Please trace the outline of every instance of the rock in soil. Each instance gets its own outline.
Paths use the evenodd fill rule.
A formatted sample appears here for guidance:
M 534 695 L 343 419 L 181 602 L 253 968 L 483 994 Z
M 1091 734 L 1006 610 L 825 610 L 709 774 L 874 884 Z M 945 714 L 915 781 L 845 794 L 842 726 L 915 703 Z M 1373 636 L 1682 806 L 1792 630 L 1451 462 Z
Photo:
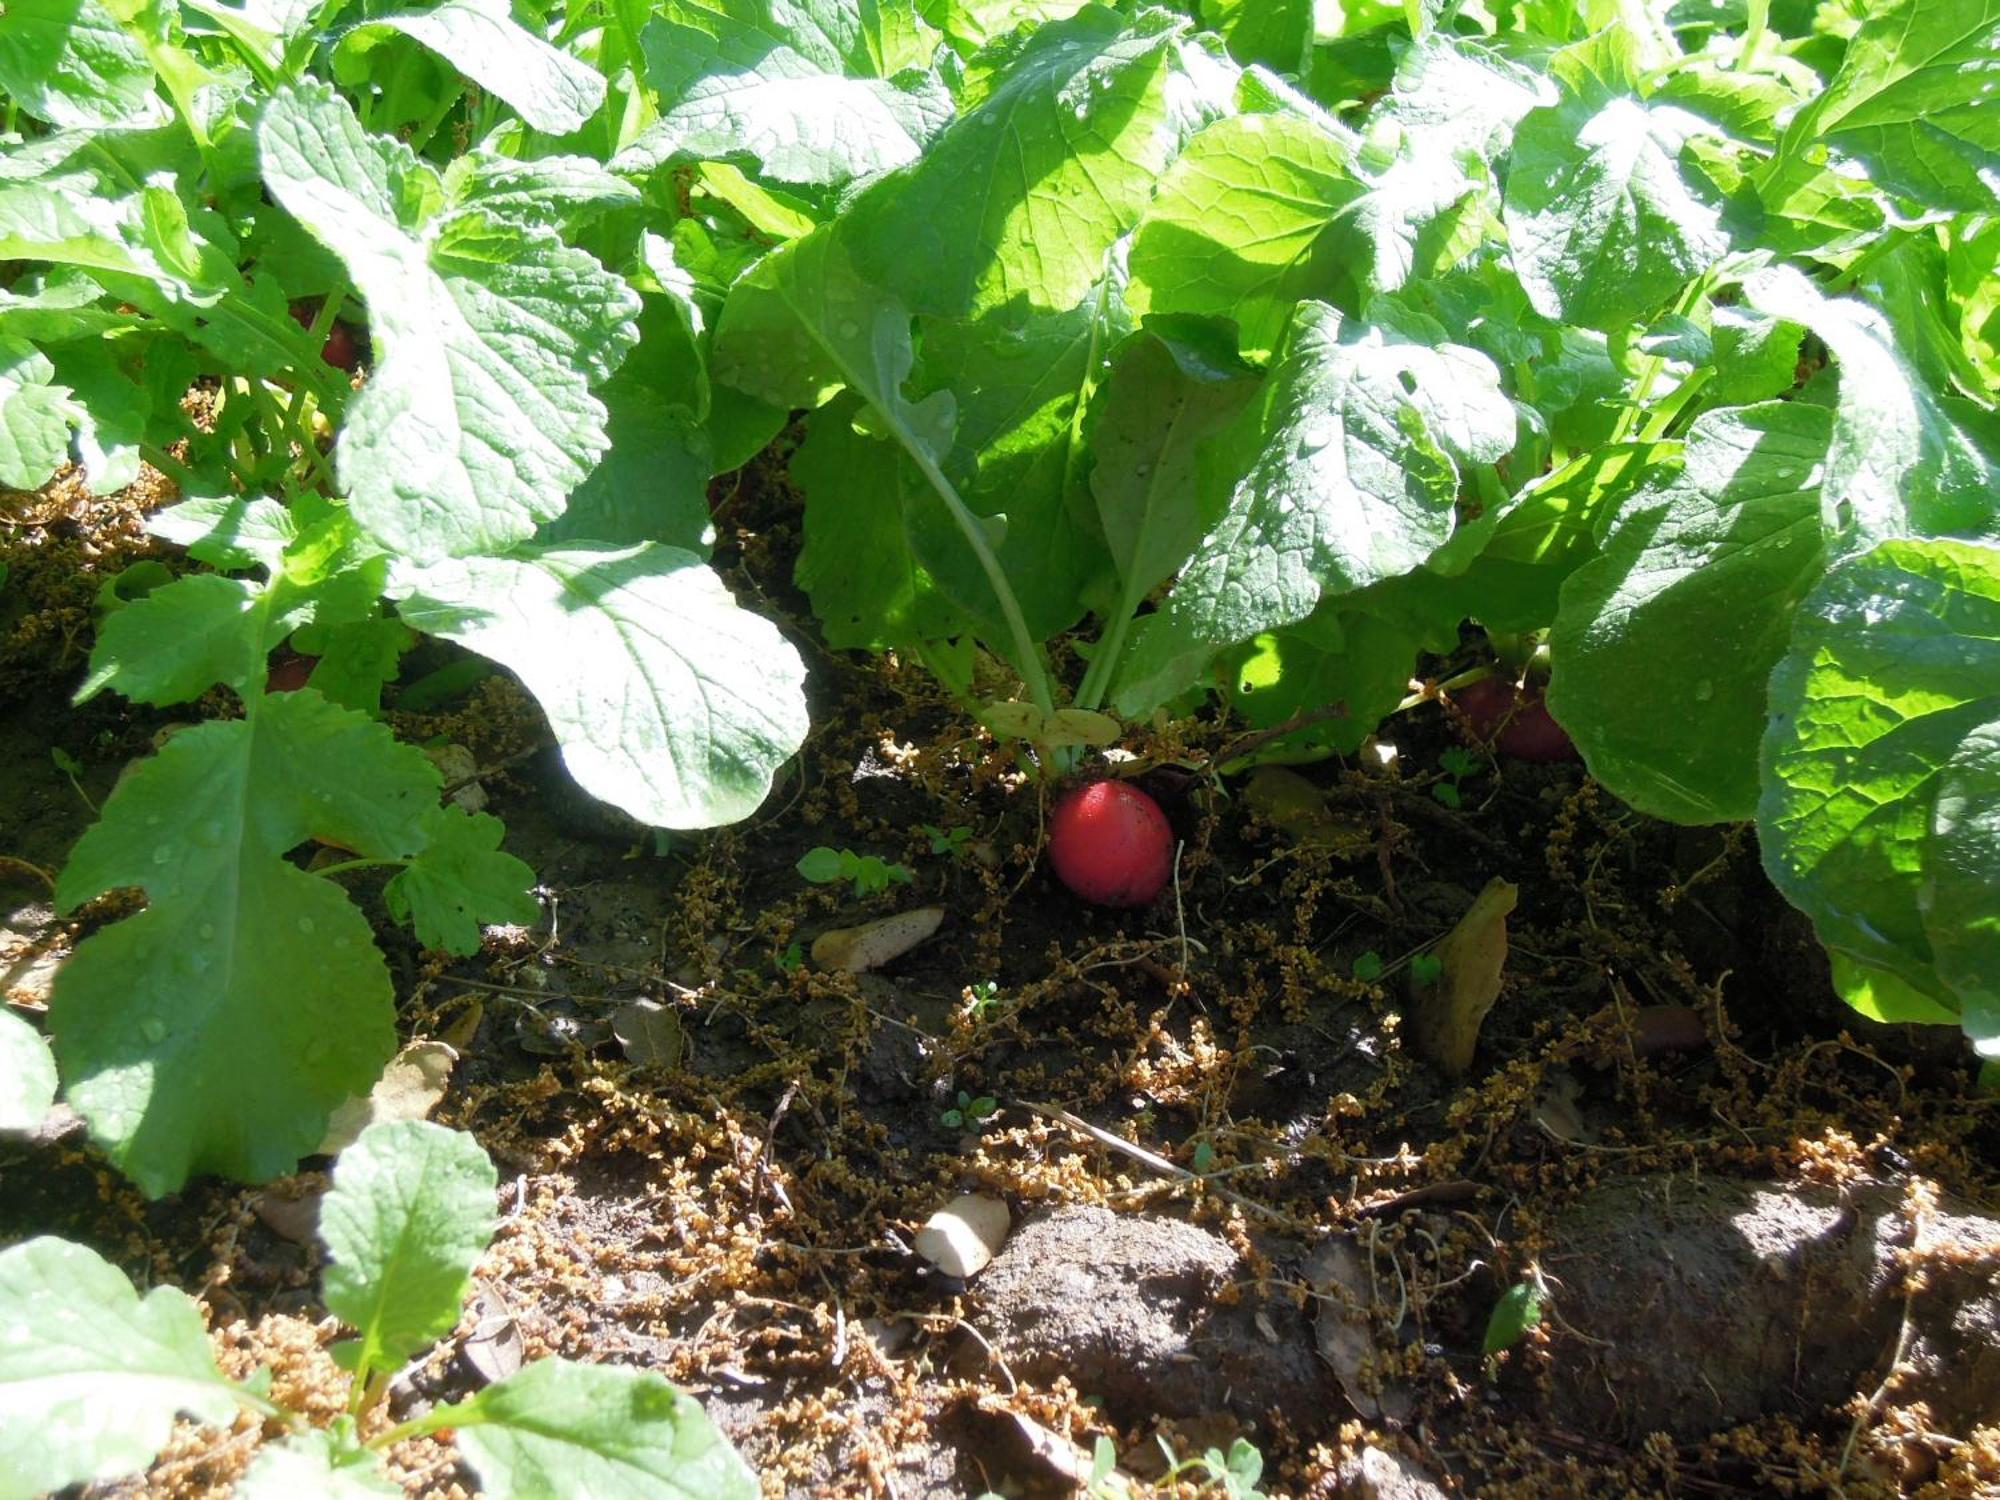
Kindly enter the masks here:
M 1559 1279 L 1552 1320 L 1549 1408 L 1558 1421 L 1608 1436 L 1663 1430 L 1689 1440 L 1766 1413 L 1810 1414 L 1877 1385 L 1889 1366 L 1903 1320 L 1911 1221 L 1900 1184 L 1864 1183 L 1846 1189 L 1652 1175 L 1604 1186 L 1555 1218 L 1543 1265 Z M 1960 1434 L 2000 1412 L 2000 1219 L 1947 1200 L 1922 1218 L 1923 1287 L 1909 1303 L 1911 1325 L 1901 1373 L 1887 1394 L 1897 1403 L 1928 1402 L 1935 1429 Z
M 1227 1409 L 1254 1421 L 1275 1407 L 1294 1425 L 1324 1420 L 1330 1393 L 1301 1313 L 1289 1298 L 1259 1286 L 1232 1246 L 1205 1229 L 1165 1217 L 1120 1215 L 1095 1205 L 1057 1207 L 1019 1228 L 976 1286 L 977 1323 L 1017 1377 L 1038 1381 L 1065 1374 L 1082 1393 L 1102 1397 L 1117 1420 L 1197 1416 Z
M 1336 1476 L 1333 1494 L 1344 1500 L 1447 1500 L 1446 1493 L 1413 1461 L 1391 1451 L 1368 1445 L 1342 1462 Z

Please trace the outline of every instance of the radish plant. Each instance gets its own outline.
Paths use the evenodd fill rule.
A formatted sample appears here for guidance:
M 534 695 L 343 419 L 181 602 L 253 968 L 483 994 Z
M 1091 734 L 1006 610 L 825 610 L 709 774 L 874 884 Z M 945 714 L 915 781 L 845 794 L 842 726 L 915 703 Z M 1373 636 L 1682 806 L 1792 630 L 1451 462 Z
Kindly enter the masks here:
M 379 1458 L 396 1441 L 448 1429 L 489 1496 L 594 1497 L 611 1493 L 702 1496 L 707 1500 L 755 1500 L 757 1481 L 695 1401 L 649 1370 L 542 1358 L 467 1397 L 397 1424 L 377 1413 L 393 1375 L 457 1326 L 474 1264 L 493 1236 L 496 1178 L 492 1163 L 471 1136 L 428 1123 L 407 1121 L 372 1125 L 341 1155 L 320 1208 L 320 1230 L 329 1258 L 323 1293 L 328 1310 L 355 1334 L 333 1351 L 353 1379 L 347 1414 L 321 1429 L 270 1400 L 268 1371 L 248 1381 L 229 1380 L 218 1370 L 198 1306 L 178 1289 L 157 1286 L 141 1297 L 121 1271 L 84 1246 L 43 1236 L 0 1253 L 0 1500 L 26 1500 L 74 1485 L 142 1472 L 166 1444 L 178 1415 L 224 1425 L 246 1410 L 287 1429 L 263 1447 L 233 1492 L 245 1500 L 282 1500 L 301 1495 L 401 1495 Z

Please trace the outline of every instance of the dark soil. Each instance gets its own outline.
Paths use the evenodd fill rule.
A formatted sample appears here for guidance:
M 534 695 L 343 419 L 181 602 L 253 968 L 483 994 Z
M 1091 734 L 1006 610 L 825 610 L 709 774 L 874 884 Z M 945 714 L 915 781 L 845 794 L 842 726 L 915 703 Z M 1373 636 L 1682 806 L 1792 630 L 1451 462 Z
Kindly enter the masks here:
M 1914 1289 L 1943 1258 L 1969 1268 L 1956 1305 L 1975 1305 L 1991 1254 L 1939 1225 L 2000 1206 L 2000 1111 L 1976 1094 L 1961 1038 L 1867 1023 L 1836 1003 L 1811 934 L 1766 884 L 1746 830 L 1677 830 L 1629 812 L 1572 766 L 1487 761 L 1450 810 L 1431 793 L 1456 728 L 1431 704 L 1385 726 L 1395 761 L 1302 767 L 1325 809 L 1280 827 L 1208 770 L 1230 727 L 1187 721 L 1128 745 L 1184 843 L 1175 886 L 1149 911 L 1096 912 L 1062 891 L 1036 857 L 1051 788 L 1028 777 L 911 665 L 824 654 L 789 583 L 795 524 L 781 486 L 753 471 L 722 512 L 722 564 L 739 596 L 783 621 L 812 667 L 815 734 L 759 815 L 732 830 L 660 837 L 590 803 L 564 778 L 531 703 L 502 675 L 437 715 L 390 714 L 399 731 L 467 744 L 513 849 L 539 872 L 544 920 L 457 964 L 416 950 L 357 876 L 398 979 L 405 1036 L 448 1038 L 461 1055 L 437 1119 L 474 1131 L 501 1167 L 503 1223 L 464 1323 L 394 1393 L 401 1414 L 492 1377 L 494 1362 L 549 1352 L 652 1366 L 699 1395 L 778 1495 L 1068 1494 L 1068 1457 L 1106 1436 L 1137 1483 L 1171 1491 L 1155 1439 L 1192 1452 L 1246 1435 L 1264 1452 L 1267 1494 L 1344 1494 L 1367 1445 L 1404 1452 L 1451 1494 L 1517 1496 L 2000 1494 L 2000 1411 L 1903 1398 L 1889 1375 Z M 0 558 L 11 566 L 0 661 L 0 975 L 31 1014 L 64 948 L 105 910 L 57 920 L 46 883 L 91 815 L 50 749 L 82 762 L 81 791 L 96 801 L 163 721 L 112 702 L 69 709 L 101 575 L 146 548 L 123 506 L 1 500 Z M 0 1146 L 0 1244 L 47 1231 L 88 1241 L 147 1284 L 169 1280 L 200 1296 L 230 1368 L 275 1365 L 282 1393 L 327 1413 L 340 1403 L 310 1226 L 315 1173 L 271 1191 L 209 1181 L 147 1204 L 70 1132 Z M 1792 1192 L 1830 1213 L 1864 1200 L 1895 1255 L 1839 1292 L 1787 1282 L 1795 1322 L 1825 1307 L 1855 1374 L 1767 1384 L 1637 1424 L 1585 1385 L 1698 1377 L 1721 1346 L 1769 1362 L 1756 1275 L 1712 1213 L 1713 1277 L 1702 1298 L 1651 1295 L 1680 1244 L 1659 1185 L 1689 1196 Z M 1439 940 L 1495 875 L 1519 886 L 1503 989 L 1466 1078 L 1449 1080 L 1404 1045 L 1410 958 Z M 993 1267 L 960 1284 L 911 1253 L 913 1230 L 965 1190 L 1003 1198 L 1016 1228 Z M 800 958 L 820 931 L 922 903 L 947 909 L 939 935 L 876 975 L 826 973 Z M 252 1429 L 185 1436 L 134 1494 L 220 1494 L 257 1446 Z M 905 862 L 915 881 L 865 901 L 800 881 L 793 864 L 820 843 Z M 672 1007 L 688 1044 L 676 1066 L 630 1062 L 610 1020 L 640 997 Z M 1548 1315 L 1524 1341 L 1492 1358 L 1481 1344 L 1500 1293 L 1541 1274 Z M 413 1495 L 469 1490 L 447 1440 L 397 1450 Z M 1344 1244 L 1353 1285 L 1331 1292 L 1309 1269 Z M 959 854 L 933 853 L 924 826 L 972 831 Z M 959 1094 L 996 1101 L 988 1118 L 947 1124 Z

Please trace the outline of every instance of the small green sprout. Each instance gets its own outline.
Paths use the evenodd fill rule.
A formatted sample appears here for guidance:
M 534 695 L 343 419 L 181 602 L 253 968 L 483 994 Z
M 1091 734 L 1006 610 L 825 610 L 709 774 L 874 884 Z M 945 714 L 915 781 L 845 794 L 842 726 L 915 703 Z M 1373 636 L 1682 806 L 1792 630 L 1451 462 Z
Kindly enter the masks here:
M 956 826 L 946 829 L 925 823 L 920 830 L 928 836 L 930 854 L 957 857 L 963 854 L 973 835 L 973 829 L 963 826 Z
M 1433 984 L 1440 978 L 1442 973 L 1442 961 L 1436 954 L 1418 954 L 1410 960 L 1410 971 L 1412 979 L 1418 984 Z
M 999 986 L 995 980 L 982 980 L 965 986 L 962 992 L 965 1013 L 968 1018 L 977 1021 L 985 1018 L 998 1006 Z
M 802 944 L 793 941 L 777 957 L 775 961 L 781 971 L 788 974 L 796 972 L 803 965 L 804 955 Z
M 1484 1333 L 1483 1348 L 1489 1379 L 1497 1367 L 1497 1356 L 1518 1343 L 1541 1322 L 1550 1295 L 1547 1281 L 1538 1266 L 1530 1264 L 1523 1278 L 1505 1291 L 1495 1304 Z
M 803 879 L 816 884 L 830 884 L 845 880 L 852 883 L 857 896 L 867 896 L 885 890 L 892 883 L 912 883 L 914 873 L 906 866 L 871 855 L 859 855 L 846 848 L 835 850 L 821 845 L 809 851 L 797 862 L 796 870 Z
M 956 1105 L 942 1112 L 939 1118 L 941 1124 L 953 1128 L 979 1124 L 997 1113 L 998 1107 L 997 1100 L 991 1096 L 974 1097 L 964 1090 L 958 1090 L 956 1098 Z
M 1449 780 L 1435 783 L 1432 788 L 1432 795 L 1447 808 L 1457 809 L 1462 806 L 1461 782 L 1481 769 L 1482 763 L 1479 757 L 1461 747 L 1451 747 L 1442 752 L 1439 765 Z
M 1380 979 L 1384 972 L 1384 961 L 1378 952 L 1371 949 L 1356 956 L 1352 962 L 1351 971 L 1353 979 L 1363 983 L 1372 983 Z

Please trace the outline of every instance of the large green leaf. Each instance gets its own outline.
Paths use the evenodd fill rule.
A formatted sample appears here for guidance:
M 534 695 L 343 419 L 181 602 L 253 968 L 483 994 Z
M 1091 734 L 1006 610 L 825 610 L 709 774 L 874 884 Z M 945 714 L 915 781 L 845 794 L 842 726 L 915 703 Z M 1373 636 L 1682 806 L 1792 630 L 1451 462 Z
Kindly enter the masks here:
M 1755 815 L 1759 786 L 1756 748 L 1766 721 L 1766 682 L 1790 642 L 1793 615 L 1827 563 L 1817 484 L 1827 449 L 1831 415 L 1812 404 L 1775 403 L 1707 413 L 1689 433 L 1682 471 L 1628 502 L 1601 553 L 1570 575 L 1550 640 L 1555 667 L 1549 706 L 1579 746 L 1594 776 L 1642 812 L 1684 823 L 1739 821 Z
M 54 127 L 86 129 L 140 123 L 163 114 L 153 99 L 154 71 L 140 42 L 125 30 L 102 0 L 11 0 L 0 18 L 0 92 L 33 116 Z
M 54 1099 L 57 1086 L 57 1071 L 46 1041 L 34 1027 L 5 1007 L 0 1005 L 0 1131 L 31 1131 L 41 1123 Z
M 557 735 L 567 767 L 584 789 L 650 825 L 677 828 L 713 827 L 746 817 L 764 800 L 776 770 L 799 748 L 808 727 L 803 692 L 804 668 L 796 652 L 767 620 L 738 607 L 716 575 L 691 554 L 669 547 L 645 544 L 621 549 L 524 548 L 509 556 L 473 558 L 399 570 L 391 583 L 403 620 L 419 630 L 448 637 L 511 668 L 537 697 Z
M 676 157 L 746 160 L 765 176 L 785 182 L 834 186 L 912 163 L 952 115 L 952 98 L 928 71 L 881 78 L 866 46 L 859 0 L 822 0 L 803 6 L 771 0 L 669 0 L 643 34 L 650 82 L 662 93 L 662 115 L 618 160 L 622 168 L 646 168 Z
M 1517 123 L 1532 110 L 1556 103 L 1556 91 L 1546 79 L 1473 42 L 1432 32 L 1400 59 L 1390 93 L 1371 115 L 1365 144 L 1357 154 L 1356 170 L 1366 187 L 1352 209 L 1352 221 L 1371 266 L 1365 280 L 1377 289 L 1395 290 L 1436 263 L 1447 263 L 1465 252 L 1447 236 L 1460 209 L 1486 219 L 1493 162 L 1506 153 Z
M 41 488 L 69 455 L 71 405 L 68 391 L 55 382 L 55 369 L 48 356 L 31 344 L 13 337 L 0 336 L 0 484 L 25 492 Z
M 1504 216 L 1516 268 L 1535 308 L 1546 316 L 1611 331 L 1662 308 L 1689 279 L 1713 266 L 1730 246 L 1712 188 L 1686 164 L 1685 148 L 1692 137 L 1719 133 L 1713 124 L 1676 106 L 1649 104 L 1636 95 L 1594 42 L 1568 49 L 1555 68 L 1563 99 L 1527 115 L 1515 128 L 1505 187 Z
M 491 1240 L 495 1222 L 496 1172 L 487 1154 L 470 1135 L 421 1120 L 398 1120 L 371 1124 L 340 1156 L 320 1214 L 320 1233 L 331 1258 L 324 1277 L 325 1306 L 359 1333 L 351 1368 L 364 1373 L 393 1371 L 456 1325 L 475 1262 Z
M 1218 517 L 1204 509 L 1198 466 L 1200 447 L 1230 426 L 1257 390 L 1251 371 L 1231 361 L 1208 361 L 1186 346 L 1151 332 L 1129 342 L 1114 360 L 1093 434 L 1092 492 L 1120 581 L 1119 615 L 1129 617 L 1152 591 L 1179 569 Z
M 373 16 L 370 23 L 391 27 L 430 47 L 481 88 L 513 107 L 530 126 L 551 134 L 567 134 L 584 124 L 602 104 L 606 89 L 604 78 L 589 66 L 530 32 L 514 20 L 507 0 L 447 0 L 426 10 Z
M 1231 317 L 1237 321 L 1245 348 L 1261 352 L 1275 347 L 1294 306 L 1304 297 L 1329 294 L 1338 279 L 1328 229 L 1338 214 L 1358 199 L 1364 186 L 1353 174 L 1352 147 L 1326 124 L 1295 114 L 1242 114 L 1219 120 L 1198 133 L 1174 162 L 1136 230 L 1131 251 L 1129 300 L 1136 314 L 1180 312 Z
M 858 270 L 921 315 L 963 317 L 1010 305 L 1017 315 L 1072 309 L 1102 280 L 1107 249 L 1134 224 L 1187 132 L 1201 124 L 1206 104 L 1178 70 L 1177 34 L 1161 12 L 1148 12 L 1134 27 L 1105 7 L 1091 6 L 1033 31 L 977 106 L 953 121 L 917 163 L 866 191 L 844 215 L 844 230 Z
M 282 206 L 341 258 L 367 303 L 378 364 L 350 407 L 336 447 L 337 468 L 358 519 L 386 548 L 421 561 L 508 546 L 556 515 L 607 446 L 604 411 L 589 387 L 609 374 L 636 338 L 637 295 L 619 278 L 542 226 L 497 220 L 475 208 L 439 211 L 443 189 L 434 172 L 397 141 L 364 132 L 349 105 L 329 89 L 310 83 L 274 93 L 260 115 L 257 134 L 267 188 Z
M 1755 274 L 1744 283 L 1744 296 L 1762 312 L 1807 327 L 1824 342 L 1840 365 L 1838 403 L 1821 489 L 1823 524 L 1844 550 L 1862 550 L 1882 539 L 1910 534 L 1971 536 L 1992 534 L 2000 501 L 2000 471 L 1948 414 L 1900 354 L 1894 332 L 1880 312 L 1852 298 L 1828 298 L 1793 267 L 1780 267 Z
M 142 703 L 165 705 L 192 701 L 218 682 L 240 691 L 263 666 L 266 653 L 288 631 L 288 625 L 273 630 L 256 604 L 261 590 L 248 580 L 198 573 L 172 581 L 114 612 L 102 627 L 93 656 L 97 664 L 75 695 L 76 703 L 86 701 L 108 687 Z
M 1415 570 L 1447 542 L 1455 528 L 1458 473 L 1454 460 L 1488 463 L 1512 448 L 1515 410 L 1499 389 L 1497 373 L 1483 355 L 1453 343 L 1427 348 L 1381 326 L 1350 322 L 1325 304 L 1305 303 L 1299 310 L 1288 345 L 1261 398 L 1238 420 L 1212 462 L 1237 476 L 1220 520 L 1203 539 L 1169 598 L 1152 649 L 1225 646 L 1307 618 L 1321 602 Z M 1118 693 L 1124 712 L 1138 707 L 1137 687 L 1129 681 Z
M 1914 996 L 1960 1018 L 1990 1055 L 2000 1050 L 1994 1024 L 1990 877 L 1995 863 L 1991 810 L 1996 726 L 2000 726 L 2000 548 L 1957 540 L 1888 541 L 1831 569 L 1799 613 L 1790 649 L 1771 679 L 1771 719 L 1762 743 L 1764 791 L 1757 818 L 1766 869 L 1785 896 L 1807 913 L 1836 960 L 1836 978 L 1851 1001 L 1875 1014 L 1910 1015 Z
M 237 1392 L 216 1367 L 200 1311 L 182 1291 L 160 1286 L 141 1299 L 125 1275 L 86 1247 L 43 1236 L 0 1252 L 0 1500 L 30 1500 L 78 1483 L 119 1478 L 145 1468 L 167 1441 L 179 1412 L 213 1424 L 227 1422 L 238 1408 Z
M 755 1500 L 761 1491 L 753 1474 L 708 1420 L 700 1405 L 653 1372 L 546 1358 L 449 1409 L 461 1449 L 492 1500 Z
M 319 1140 L 333 1105 L 370 1087 L 394 1047 L 392 985 L 365 918 L 331 881 L 307 874 L 283 857 L 310 837 L 377 858 L 406 858 L 421 848 L 440 778 L 419 749 L 397 744 L 386 729 L 307 690 L 263 698 L 247 718 L 184 729 L 120 785 L 74 850 L 58 882 L 58 904 L 66 912 L 109 890 L 139 886 L 149 899 L 146 910 L 88 936 L 56 975 L 48 1016 L 68 1095 L 115 1162 L 150 1194 L 166 1192 L 200 1169 L 257 1181 L 288 1170 Z
M 1046 639 L 1076 622 L 1087 588 L 1109 568 L 1084 487 L 1089 456 L 1082 417 L 1110 349 L 1131 323 L 1116 286 L 1107 280 L 1075 307 L 1062 312 L 1024 315 L 1017 309 L 998 309 L 974 321 L 925 320 L 918 330 L 924 358 L 916 374 L 916 389 L 948 392 L 957 418 L 943 468 L 972 512 L 1006 519 L 996 553 L 1032 635 Z M 935 497 L 921 497 L 905 512 L 918 554 L 957 599 L 994 621 L 1000 613 L 982 568 Z
M 1940 776 L 1922 903 L 1941 978 L 1959 1001 L 1961 1024 L 1983 1057 L 2000 1057 L 2000 909 L 1993 897 L 2000 888 L 2000 722 L 1991 722 L 1969 733 Z
M 1794 117 L 1786 132 L 1782 152 L 1791 156 L 1829 148 L 1864 162 L 1876 181 L 1927 206 L 1957 212 L 1993 212 L 2000 199 L 2000 0 L 1890 0 L 1868 8 L 1867 18 L 1848 45 L 1840 69 L 1826 89 Z
M 827 644 L 835 649 L 905 647 L 956 636 L 969 627 L 967 617 L 939 588 L 912 551 L 903 520 L 908 511 L 936 501 L 914 463 L 895 444 L 855 431 L 858 398 L 842 397 L 815 414 L 789 468 L 792 481 L 804 492 L 803 543 L 796 569 L 797 583 L 808 592 Z

